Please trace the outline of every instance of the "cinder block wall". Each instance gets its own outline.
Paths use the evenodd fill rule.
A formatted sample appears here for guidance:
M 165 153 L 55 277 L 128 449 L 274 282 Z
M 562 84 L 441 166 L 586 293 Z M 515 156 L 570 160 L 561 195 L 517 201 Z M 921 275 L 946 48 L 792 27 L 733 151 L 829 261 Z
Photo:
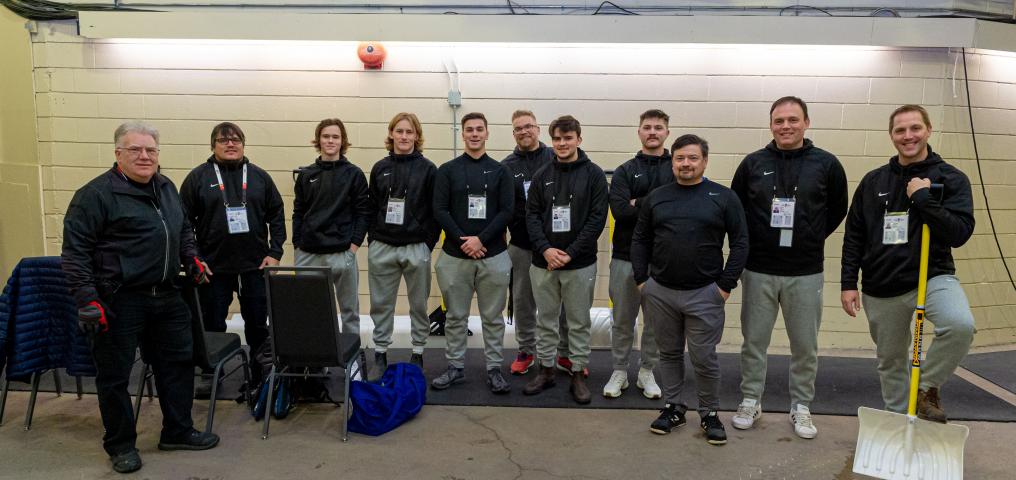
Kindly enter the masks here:
M 458 112 L 483 111 L 491 121 L 490 154 L 499 160 L 511 150 L 510 113 L 517 108 L 533 109 L 542 125 L 542 139 L 549 141 L 546 125 L 559 114 L 574 114 L 583 124 L 583 148 L 603 169 L 614 168 L 639 150 L 635 129 L 639 112 L 659 107 L 671 114 L 671 140 L 686 132 L 702 134 L 713 146 L 707 176 L 727 185 L 741 157 L 769 142 L 768 106 L 781 95 L 795 94 L 809 101 L 812 125 L 809 135 L 816 144 L 838 155 L 848 172 L 851 193 L 862 175 L 895 153 L 888 136 L 888 114 L 901 103 L 921 103 L 930 109 L 934 125 L 933 148 L 968 174 L 973 184 L 978 229 L 969 243 L 956 252 L 958 268 L 978 320 L 977 345 L 1016 343 L 1016 295 L 1002 265 L 989 222 L 973 152 L 961 64 L 953 68 L 958 52 L 945 49 L 759 46 L 570 46 L 387 44 L 389 55 L 383 71 L 363 71 L 351 43 L 94 41 L 78 37 L 72 25 L 48 22 L 34 38 L 35 85 L 43 182 L 47 253 L 59 253 L 63 213 L 75 189 L 113 163 L 112 131 L 123 119 L 146 118 L 162 130 L 162 166 L 177 183 L 209 155 L 208 136 L 212 125 L 224 120 L 237 121 L 248 134 L 247 156 L 271 172 L 291 210 L 293 185 L 290 169 L 310 163 L 316 155 L 310 143 L 317 120 L 336 116 L 346 122 L 353 145 L 347 156 L 366 172 L 382 156 L 387 122 L 398 111 L 413 111 L 424 121 L 425 155 L 439 164 L 452 158 L 453 114 L 445 99 L 450 86 L 444 60 L 455 60 L 464 103 Z M 980 51 L 968 55 L 975 122 L 985 186 L 1001 244 L 1012 267 L 1016 265 L 1016 55 Z M 824 321 L 820 340 L 823 348 L 872 348 L 865 320 L 848 318 L 838 306 L 841 229 L 828 241 Z M 609 240 L 606 231 L 600 240 L 596 304 L 606 307 Z M 740 290 L 729 301 L 725 343 L 739 344 Z M 366 250 L 361 255 L 361 310 L 367 312 Z M 780 326 L 773 345 L 788 344 Z M 431 304 L 440 301 L 435 281 Z M 406 311 L 405 297 L 400 297 L 399 312 Z M 291 244 L 283 262 L 292 262 Z

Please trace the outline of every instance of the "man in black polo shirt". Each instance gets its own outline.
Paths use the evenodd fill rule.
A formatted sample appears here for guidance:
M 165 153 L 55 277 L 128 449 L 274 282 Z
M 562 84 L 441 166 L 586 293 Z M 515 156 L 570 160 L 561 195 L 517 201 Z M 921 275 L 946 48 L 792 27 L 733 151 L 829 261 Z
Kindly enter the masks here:
M 442 252 L 435 266 L 436 275 L 447 308 L 445 330 L 447 344 L 446 357 L 449 363 L 446 371 L 431 382 L 433 389 L 444 389 L 464 379 L 464 359 L 467 343 L 467 324 L 472 297 L 475 293 L 482 323 L 488 386 L 495 395 L 510 392 L 510 385 L 502 375 L 504 322 L 502 314 L 505 306 L 511 268 L 511 262 L 506 251 L 505 230 L 512 214 L 513 200 L 512 182 L 507 169 L 486 154 L 485 144 L 489 134 L 484 114 L 473 112 L 462 117 L 462 135 L 465 153 L 438 168 L 434 185 L 433 214 L 445 233 Z
M 698 410 L 708 443 L 719 446 L 726 443 L 725 429 L 718 416 L 720 376 L 716 347 L 722 338 L 725 302 L 736 285 L 747 259 L 748 237 L 744 213 L 738 198 L 731 190 L 703 177 L 708 162 L 708 143 L 696 135 L 682 135 L 672 145 L 672 164 L 676 183 L 656 189 L 647 196 L 641 208 L 632 243 L 631 255 L 635 280 L 641 290 L 643 308 L 655 331 L 660 353 L 660 369 L 666 406 L 650 428 L 653 433 L 663 434 L 686 424 L 685 415 L 688 406 L 681 398 L 685 374 L 684 351 L 686 342 L 694 368 L 698 392 Z M 722 252 L 725 235 L 731 248 L 725 266 Z

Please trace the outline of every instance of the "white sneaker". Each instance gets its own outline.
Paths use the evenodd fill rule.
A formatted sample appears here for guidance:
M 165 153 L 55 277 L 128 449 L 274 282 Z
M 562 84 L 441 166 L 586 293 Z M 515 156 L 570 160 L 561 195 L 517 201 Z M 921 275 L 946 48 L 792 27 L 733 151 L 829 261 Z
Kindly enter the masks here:
M 742 401 L 732 419 L 732 424 L 735 428 L 743 430 L 752 428 L 755 422 L 761 417 L 762 413 L 760 402 L 758 400 L 745 398 Z
M 816 437 L 817 433 L 817 427 L 815 427 L 808 407 L 797 404 L 795 410 L 790 411 L 790 421 L 794 426 L 795 433 L 800 437 L 806 439 L 811 439 Z
M 657 384 L 652 370 L 640 368 L 637 379 L 637 387 L 643 390 L 643 394 L 646 398 L 653 399 L 658 399 L 662 397 L 662 393 L 660 388 Z
M 622 390 L 629 388 L 629 382 L 627 378 L 627 372 L 622 370 L 614 370 L 603 389 L 603 396 L 610 398 L 616 398 L 622 395 Z

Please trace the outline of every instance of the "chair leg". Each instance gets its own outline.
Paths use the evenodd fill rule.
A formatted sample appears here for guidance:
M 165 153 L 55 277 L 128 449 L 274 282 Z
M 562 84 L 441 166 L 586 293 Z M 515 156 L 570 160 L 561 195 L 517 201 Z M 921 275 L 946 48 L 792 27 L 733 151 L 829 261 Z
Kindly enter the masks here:
M 154 390 L 153 375 L 151 372 L 151 367 L 146 364 L 146 374 L 144 378 L 144 382 L 147 388 L 147 397 L 150 402 L 154 400 Z
M 135 427 L 137 426 L 141 407 L 141 401 L 144 394 L 145 385 L 151 383 L 148 374 L 150 366 L 147 364 L 143 364 L 143 367 L 135 401 L 134 410 L 134 419 Z M 151 395 L 151 389 L 149 389 L 149 395 Z
M 81 376 L 77 376 L 75 377 L 76 389 L 77 397 L 79 400 L 83 398 L 83 387 L 82 378 Z
M 62 379 L 58 369 L 54 369 L 52 370 L 56 392 L 58 397 L 62 396 L 63 391 L 62 384 Z
M 205 432 L 212 432 L 212 428 L 214 419 L 216 405 L 217 393 L 222 372 L 222 368 L 225 361 L 222 361 L 217 364 L 214 370 L 212 381 Z
M 30 430 L 36 401 L 41 377 L 41 372 L 34 372 L 31 377 L 31 391 L 29 403 L 25 418 L 24 429 L 26 431 Z
M 243 394 L 245 402 L 249 405 L 252 399 L 250 397 L 250 392 L 255 386 L 251 385 L 250 364 L 248 353 L 243 349 L 241 347 L 239 354 L 241 356 L 244 379 L 244 384 L 247 386 Z
M 344 378 L 343 412 L 342 429 L 342 436 L 341 438 L 343 442 L 348 442 L 348 421 L 351 415 L 350 390 L 352 371 L 347 369 L 344 373 Z
M 268 437 L 270 419 L 272 415 L 272 408 L 274 400 L 274 383 L 276 380 L 276 368 L 274 364 L 267 379 L 268 393 L 264 417 L 264 421 L 262 439 L 267 439 Z
M 8 393 L 10 381 L 9 379 L 5 378 L 2 388 L 2 391 L 0 391 L 0 425 L 2 425 L 3 421 Z

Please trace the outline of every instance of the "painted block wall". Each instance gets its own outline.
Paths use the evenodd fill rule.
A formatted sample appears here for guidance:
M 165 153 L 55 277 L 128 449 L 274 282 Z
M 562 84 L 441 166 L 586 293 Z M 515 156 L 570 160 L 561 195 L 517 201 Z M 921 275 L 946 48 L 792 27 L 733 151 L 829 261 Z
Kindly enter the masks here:
M 970 52 L 967 57 L 986 204 L 971 141 L 962 66 L 957 52 L 946 49 L 715 45 L 553 46 L 549 45 L 389 44 L 384 71 L 363 71 L 351 43 L 95 40 L 78 37 L 72 24 L 44 23 L 33 39 L 39 158 L 42 168 L 46 253 L 59 254 L 63 214 L 75 189 L 113 164 L 112 130 L 125 119 L 148 119 L 161 130 L 163 170 L 179 184 L 189 170 L 209 157 L 209 129 L 220 121 L 235 121 L 246 131 L 248 157 L 272 174 L 291 212 L 293 185 L 291 169 L 311 163 L 316 155 L 310 143 L 317 120 L 337 116 L 346 123 L 353 146 L 346 156 L 366 172 L 383 155 L 387 121 L 398 111 L 414 111 L 424 123 L 425 155 L 439 165 L 453 157 L 453 113 L 446 100 L 450 80 L 445 65 L 455 62 L 464 103 L 458 112 L 483 111 L 491 122 L 490 154 L 500 160 L 513 148 L 509 117 L 516 108 L 532 109 L 543 127 L 541 139 L 549 141 L 546 125 L 559 114 L 574 114 L 583 124 L 584 150 L 604 169 L 614 168 L 638 151 L 636 128 L 639 112 L 660 107 L 671 115 L 671 140 L 683 133 L 698 133 L 712 144 L 707 176 L 727 185 L 741 157 L 769 142 L 768 109 L 772 99 L 796 94 L 810 103 L 811 137 L 817 145 L 838 155 L 848 174 L 851 194 L 860 178 L 895 153 L 888 136 L 888 113 L 902 103 L 922 103 L 930 109 L 934 126 L 932 148 L 965 171 L 973 183 L 977 228 L 969 243 L 955 252 L 959 271 L 979 324 L 976 345 L 1016 344 L 1016 297 L 999 256 L 985 206 L 990 204 L 998 237 L 1011 269 L 1016 264 L 1016 55 L 987 51 Z M 823 348 L 873 348 L 864 318 L 849 319 L 839 308 L 841 226 L 827 244 L 825 307 L 820 341 Z M 610 236 L 601 237 L 595 305 L 606 307 Z M 727 307 L 726 344 L 739 344 L 740 291 L 736 289 Z M 361 309 L 366 313 L 369 304 L 365 269 L 360 276 Z M 772 343 L 788 345 L 780 325 Z M 361 270 L 366 267 L 366 249 L 358 254 Z M 405 297 L 399 297 L 398 313 L 406 312 Z M 292 262 L 292 245 L 288 244 L 284 263 Z M 436 280 L 430 305 L 439 302 Z

